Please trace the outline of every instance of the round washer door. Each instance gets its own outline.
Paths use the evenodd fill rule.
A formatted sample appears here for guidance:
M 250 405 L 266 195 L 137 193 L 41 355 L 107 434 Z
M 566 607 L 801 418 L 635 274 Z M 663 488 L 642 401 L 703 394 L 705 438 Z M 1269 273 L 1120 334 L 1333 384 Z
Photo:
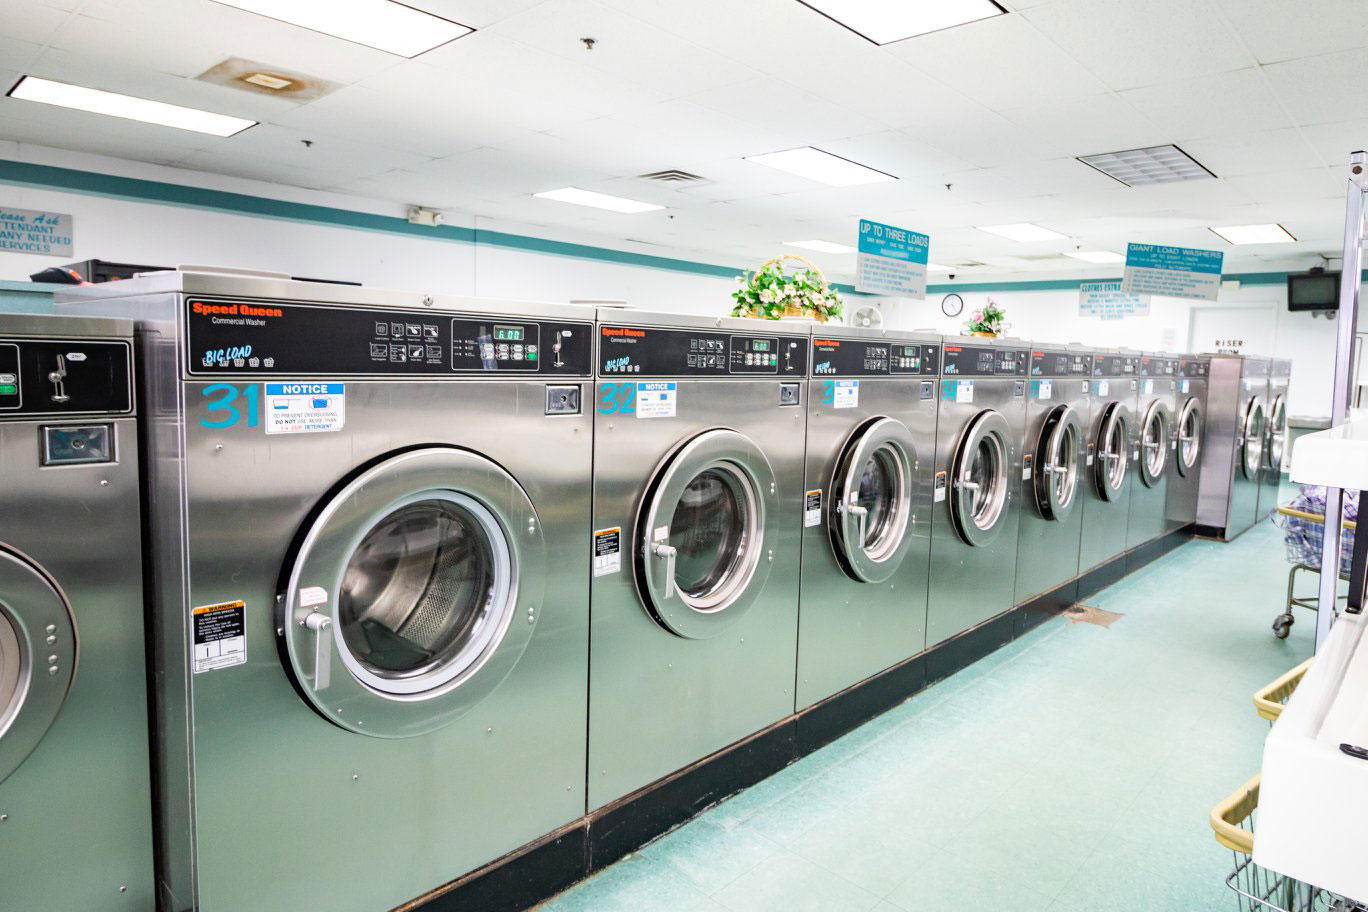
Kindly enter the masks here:
M 769 578 L 772 562 L 763 555 L 778 517 L 775 476 L 767 459 L 754 441 L 731 429 L 712 429 L 685 441 L 658 467 L 639 507 L 634 539 L 634 567 L 639 596 L 651 616 L 668 631 L 684 638 L 701 639 L 716 636 L 740 619 L 753 604 Z
M 1258 479 L 1263 464 L 1265 445 L 1265 408 L 1261 398 L 1255 396 L 1247 404 L 1241 425 L 1241 474 L 1248 479 Z
M 1010 438 L 1011 429 L 1003 415 L 995 410 L 985 410 L 974 417 L 965 428 L 951 461 L 949 503 L 952 521 L 961 539 L 971 546 L 983 546 L 992 542 L 1002 530 L 1010 496 L 1011 454 Z
M 1036 462 L 1038 469 L 1034 477 L 1033 486 L 1037 507 L 1044 518 L 1059 521 L 1065 520 L 1072 512 L 1076 504 L 1079 458 L 1082 449 L 1083 429 L 1077 412 L 1072 406 L 1056 405 L 1045 417 L 1037 447 Z
M 1276 471 L 1280 471 L 1283 460 L 1287 429 L 1286 401 L 1284 395 L 1278 394 L 1273 400 L 1269 407 L 1267 419 L 1267 447 L 1266 452 L 1267 466 Z
M 1097 459 L 1095 478 L 1097 492 L 1102 499 L 1113 502 L 1120 500 L 1129 468 L 1129 432 L 1128 423 L 1123 406 L 1119 402 L 1113 401 L 1105 405 L 1099 425 L 1098 439 L 1096 443 Z
M 280 601 L 279 633 L 286 662 L 299 689 L 322 716 L 350 731 L 380 737 L 409 737 L 433 731 L 457 719 L 496 688 L 518 662 L 531 636 L 545 596 L 546 551 L 536 510 L 520 484 L 498 465 L 472 452 L 448 448 L 424 448 L 389 457 L 363 471 L 328 500 L 306 530 Z
M 1170 422 L 1168 409 L 1160 401 L 1153 401 L 1146 407 L 1141 426 L 1140 477 L 1143 484 L 1148 487 L 1154 487 L 1162 480 L 1167 464 L 1170 438 L 1169 433 Z
M 16 770 L 32 752 L 57 718 L 74 678 L 78 652 L 75 625 L 68 603 L 47 577 L 21 556 L 0 548 L 0 783 Z
M 1186 477 L 1195 474 L 1198 470 L 1204 425 L 1203 413 L 1199 400 L 1195 398 L 1188 398 L 1181 408 L 1178 420 L 1178 443 L 1176 465 L 1179 474 Z
M 916 470 L 915 441 L 909 429 L 902 422 L 892 418 L 880 417 L 857 428 L 844 446 L 831 482 L 832 502 L 828 517 L 832 545 L 839 563 L 847 574 L 857 581 L 875 583 L 886 581 L 897 570 L 911 539 L 913 475 Z

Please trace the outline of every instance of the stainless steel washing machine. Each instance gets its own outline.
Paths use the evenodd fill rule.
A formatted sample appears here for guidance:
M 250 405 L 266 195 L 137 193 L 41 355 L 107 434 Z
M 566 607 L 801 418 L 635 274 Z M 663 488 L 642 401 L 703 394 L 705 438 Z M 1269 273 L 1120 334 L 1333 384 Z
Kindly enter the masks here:
M 1127 531 L 1127 549 L 1133 549 L 1163 536 L 1167 530 L 1167 500 L 1178 436 L 1176 431 L 1177 359 L 1165 353 L 1145 352 L 1138 359 L 1138 387 L 1131 454 L 1136 468 L 1132 482 Z
M 1082 524 L 1082 510 L 1089 458 L 1087 432 L 1091 418 L 1091 382 L 1094 352 L 1078 347 L 1036 344 L 1031 348 L 1025 426 L 1019 539 L 1016 558 L 1014 603 L 1020 605 L 1046 595 L 1061 608 L 1075 601 L 1076 587 L 1070 585 L 1078 574 Z
M 1197 523 L 1200 533 L 1223 540 L 1232 539 L 1255 524 L 1259 517 L 1259 495 L 1264 477 L 1267 442 L 1267 402 L 1269 363 L 1267 359 L 1237 355 L 1217 354 L 1210 356 L 1207 417 L 1208 431 L 1201 462 Z
M 803 403 L 808 367 L 809 336 L 749 320 L 600 310 L 599 314 L 595 426 L 593 558 L 590 676 L 588 807 L 592 810 L 627 795 L 793 713 L 806 415 Z M 820 396 L 818 406 L 837 408 L 857 396 L 841 380 Z
M 1080 573 L 1087 573 L 1126 552 L 1132 476 L 1134 469 L 1132 455 L 1135 419 L 1134 411 L 1138 388 L 1138 353 L 1119 350 L 1106 350 L 1095 353 L 1093 361 L 1092 404 L 1091 420 L 1087 435 L 1088 447 L 1087 461 L 1089 478 L 1082 504 L 1083 524 L 1080 551 Z M 1080 598 L 1092 593 L 1080 590 Z
M 157 660 L 163 909 L 221 912 L 316 909 L 366 912 L 397 907 L 584 814 L 588 601 L 587 535 L 592 422 L 583 410 L 592 364 L 592 313 L 586 310 L 208 274 L 165 273 L 115 284 L 72 289 L 62 307 L 118 311 L 137 317 L 152 421 L 146 429 Z
M 65 317 L 0 315 L 0 534 L 0 910 L 99 910 L 149 912 L 155 905 L 137 438 L 132 368 L 132 323 L 123 321 Z
M 814 328 L 809 385 L 796 707 L 803 709 L 925 649 L 926 597 L 932 502 L 932 479 L 941 341 L 939 336 L 832 327 Z
M 1196 522 L 1201 456 L 1205 436 L 1207 387 L 1210 364 L 1209 358 L 1192 355 L 1183 355 L 1178 358 L 1178 370 L 1175 427 L 1177 434 L 1177 446 L 1174 451 L 1173 470 L 1169 476 L 1166 516 L 1166 528 L 1171 531 L 1187 527 Z
M 1288 438 L 1288 411 L 1287 400 L 1291 369 L 1291 361 L 1279 359 L 1270 359 L 1268 384 L 1264 455 L 1264 468 L 1258 504 L 1258 515 L 1260 519 L 1268 517 L 1278 504 L 1284 457 Z
M 935 479 L 926 642 L 930 647 L 1013 608 L 1023 459 L 1021 442 L 1025 431 L 1027 378 L 1030 352 L 1023 342 L 1011 340 L 965 340 L 960 337 L 944 337 L 936 438 Z

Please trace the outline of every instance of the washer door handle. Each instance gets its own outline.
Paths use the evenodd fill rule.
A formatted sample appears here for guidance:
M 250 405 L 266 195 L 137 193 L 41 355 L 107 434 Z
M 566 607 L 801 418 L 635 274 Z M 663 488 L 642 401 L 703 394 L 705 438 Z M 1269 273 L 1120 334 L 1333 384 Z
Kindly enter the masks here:
M 846 505 L 846 511 L 851 515 L 855 517 L 857 521 L 857 547 L 863 548 L 866 538 L 866 528 L 868 509 L 865 507 L 853 502 Z
M 315 633 L 314 665 L 314 689 L 323 690 L 329 686 L 330 678 L 332 639 L 332 620 L 330 616 L 318 611 L 311 611 L 299 621 L 301 626 Z
M 980 489 L 980 484 L 971 480 L 959 479 L 957 481 L 957 485 L 960 489 L 975 492 Z
M 658 543 L 653 546 L 653 552 L 656 556 L 665 560 L 665 590 L 662 598 L 669 599 L 675 595 L 675 564 L 677 553 L 677 549 L 666 543 Z

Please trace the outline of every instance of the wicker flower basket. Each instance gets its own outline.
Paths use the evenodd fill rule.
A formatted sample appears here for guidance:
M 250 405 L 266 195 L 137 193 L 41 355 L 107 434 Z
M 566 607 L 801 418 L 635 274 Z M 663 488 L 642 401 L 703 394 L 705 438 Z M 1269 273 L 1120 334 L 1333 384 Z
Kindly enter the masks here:
M 824 299 L 835 301 L 835 312 L 831 313 L 786 302 L 782 307 L 776 307 L 766 310 L 756 302 L 739 302 L 732 315 L 757 319 L 808 319 L 823 323 L 839 314 L 841 303 L 839 294 L 830 289 L 830 285 L 820 267 L 806 258 L 798 255 L 785 253 L 766 261 L 754 273 L 740 280 L 744 282 L 764 273 L 772 266 L 781 266 L 786 261 L 792 261 L 802 265 L 819 280 L 819 292 Z

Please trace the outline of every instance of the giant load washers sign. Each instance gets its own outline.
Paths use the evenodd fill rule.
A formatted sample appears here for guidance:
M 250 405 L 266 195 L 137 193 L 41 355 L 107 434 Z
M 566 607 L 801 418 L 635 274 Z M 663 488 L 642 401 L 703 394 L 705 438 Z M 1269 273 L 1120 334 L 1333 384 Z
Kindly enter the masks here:
M 67 214 L 0 207 L 0 252 L 72 257 L 73 245 L 72 215 Z
M 1129 243 L 1120 292 L 1125 294 L 1148 295 L 1216 301 L 1220 287 L 1223 253 L 1218 251 L 1146 244 Z

